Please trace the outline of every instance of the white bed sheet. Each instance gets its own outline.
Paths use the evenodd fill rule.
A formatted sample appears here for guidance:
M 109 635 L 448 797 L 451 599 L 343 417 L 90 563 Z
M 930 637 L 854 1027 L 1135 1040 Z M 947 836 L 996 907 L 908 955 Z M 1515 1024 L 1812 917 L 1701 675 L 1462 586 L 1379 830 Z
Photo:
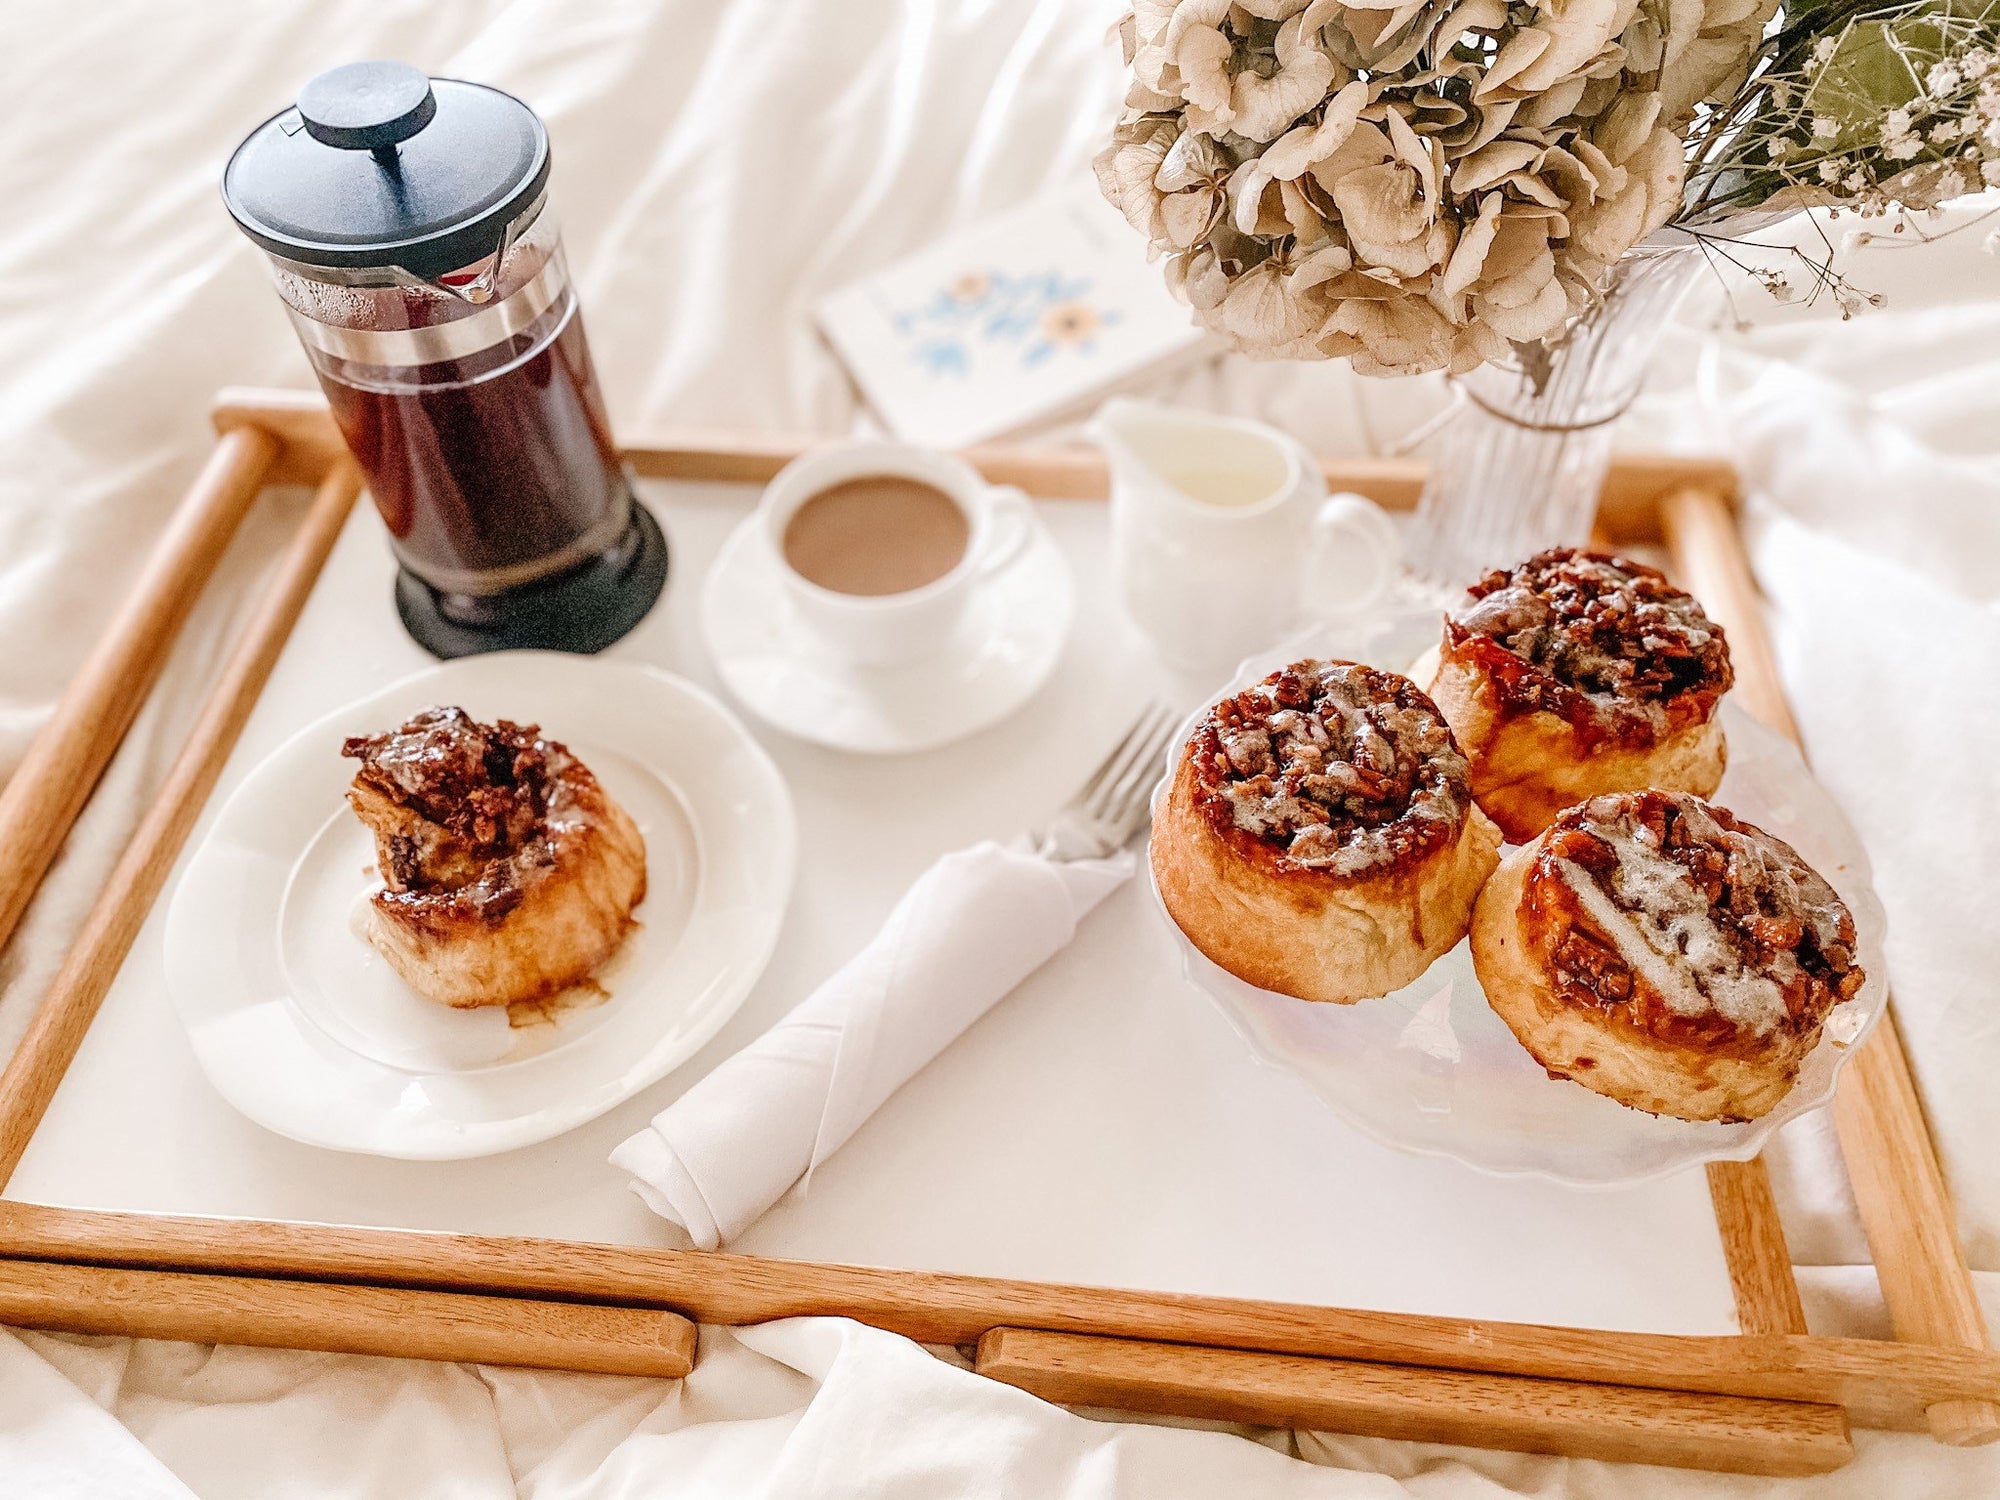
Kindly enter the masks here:
M 0 767 L 14 762 L 108 615 L 208 444 L 202 405 L 219 384 L 309 382 L 255 255 L 223 216 L 214 183 L 233 142 L 324 65 L 381 54 L 512 88 L 545 114 L 556 142 L 556 190 L 616 420 L 624 430 L 689 423 L 846 429 L 866 420 L 804 314 L 815 296 L 951 226 L 1079 175 L 1117 95 L 1115 55 L 1100 44 L 1112 0 L 558 4 L 210 0 L 198 8 L 15 0 L 0 61 L 8 131 L 0 184 L 0 675 Z M 1262 1438 L 1330 1468 L 1288 1463 L 1235 1438 L 1081 1420 L 962 1375 L 904 1342 L 843 1323 L 708 1334 L 701 1370 L 678 1385 L 110 1340 L 0 1335 L 0 1473 L 35 1494 L 371 1495 L 931 1494 L 1744 1495 L 1752 1482 L 1345 1439 Z M 1893 296 L 1892 309 L 1836 331 L 1816 317 L 1773 319 L 1710 374 L 1731 400 L 1698 400 L 1691 333 L 1672 348 L 1677 395 L 1640 413 L 1641 436 L 1728 443 L 1767 496 L 1757 564 L 1773 600 L 1784 667 L 1820 768 L 1869 837 L 1893 920 L 1899 1005 L 1989 1298 L 2000 1268 L 1993 981 L 2000 793 L 1981 747 L 2000 729 L 2000 480 L 1992 451 L 2000 420 L 2000 269 L 1973 230 L 1933 247 L 1857 252 L 1853 274 Z M 0 972 L 0 1044 L 11 1044 L 187 719 L 197 682 L 271 549 L 272 525 L 253 520 Z M 1269 417 L 1328 450 L 1380 450 L 1436 406 L 1434 382 L 1365 383 L 1334 367 L 1260 366 L 1232 359 L 1174 378 L 1160 393 Z M 1777 1165 L 1818 1328 L 1880 1333 L 1882 1319 L 1822 1133 L 1806 1130 Z M 1954 1455 L 1915 1438 L 1863 1434 L 1857 1466 L 1794 1493 L 1962 1495 L 2000 1492 L 2000 1450 Z M 1784 354 L 1806 372 L 1763 368 L 1756 352 Z

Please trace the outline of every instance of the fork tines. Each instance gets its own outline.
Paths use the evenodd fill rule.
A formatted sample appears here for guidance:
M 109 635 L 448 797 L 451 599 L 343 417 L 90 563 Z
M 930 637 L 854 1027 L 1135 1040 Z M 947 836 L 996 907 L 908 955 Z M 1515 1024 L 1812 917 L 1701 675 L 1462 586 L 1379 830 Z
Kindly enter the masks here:
M 1116 827 L 1136 826 L 1135 820 L 1160 772 L 1163 758 L 1181 717 L 1158 703 L 1149 704 L 1075 797 L 1072 805 L 1094 820 Z

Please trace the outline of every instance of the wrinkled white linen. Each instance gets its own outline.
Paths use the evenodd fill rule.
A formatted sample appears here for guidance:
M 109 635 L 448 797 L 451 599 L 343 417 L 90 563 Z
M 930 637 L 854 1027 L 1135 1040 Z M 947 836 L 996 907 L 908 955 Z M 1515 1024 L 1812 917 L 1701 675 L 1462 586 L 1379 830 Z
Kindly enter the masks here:
M 0 1476 L 8 1493 L 48 1500 L 91 1500 L 114 1495 L 126 1500 L 191 1500 L 191 1492 L 102 1408 L 81 1397 L 76 1385 L 19 1339 L 0 1332 Z
M 734 1238 L 843 1145 L 883 1102 L 1032 972 L 1068 944 L 1082 918 L 1131 875 L 1135 862 L 1128 851 L 1103 859 L 1054 863 L 1024 849 L 987 842 L 942 857 L 919 876 L 867 945 L 769 1031 L 715 1069 L 611 1154 L 611 1165 L 632 1175 L 634 1191 L 656 1212 L 685 1229 L 696 1247 L 711 1250 Z
M 795 1319 L 742 1330 L 703 1329 L 695 1372 L 679 1383 L 258 1350 L 23 1334 L 0 1362 L 45 1359 L 78 1387 L 117 1407 L 133 1436 L 110 1431 L 90 1448 L 101 1476 L 144 1475 L 147 1484 L 77 1488 L 76 1496 L 256 1500 L 295 1495 L 480 1500 L 516 1493 L 528 1500 L 740 1500 L 748 1495 L 813 1500 L 929 1500 L 942 1496 L 1019 1496 L 1042 1500 L 1201 1500 L 1241 1496 L 1335 1500 L 1733 1500 L 1771 1492 L 1811 1500 L 1960 1500 L 1994 1493 L 2000 1469 L 1994 1451 L 1947 1453 L 1917 1435 L 1857 1433 L 1855 1462 L 1832 1476 L 1782 1485 L 1727 1476 L 1316 1434 L 1259 1432 L 1223 1425 L 1089 1420 L 966 1372 L 953 1351 L 934 1351 L 843 1319 Z
M 549 0 L 217 0 L 199 7 L 15 0 L 0 61 L 9 130 L 0 184 L 0 767 L 11 766 L 106 620 L 208 445 L 203 405 L 223 383 L 309 385 L 309 375 L 254 254 L 222 214 L 215 186 L 227 150 L 319 67 L 380 54 L 515 89 L 545 114 L 555 139 L 555 190 L 615 421 L 626 432 L 690 425 L 843 429 L 867 420 L 806 316 L 815 297 L 952 227 L 1078 176 L 1118 94 L 1116 53 L 1100 41 L 1115 0 L 856 0 L 835 4 L 623 0 L 585 8 Z M 1282 1494 L 1439 1497 L 1752 1496 L 1760 1482 L 1351 1439 L 1260 1437 L 1332 1470 L 1284 1461 L 1234 1436 L 1086 1422 L 967 1377 L 903 1341 L 844 1324 L 706 1331 L 697 1373 L 670 1383 L 119 1340 L 0 1336 L 0 1491 L 148 1496 L 401 1495 L 629 1500 L 660 1495 L 1025 1493 L 1067 1496 Z M 1978 253 L 1979 229 L 1948 244 L 1861 257 L 1892 308 L 1830 332 L 1825 319 L 1777 320 L 1753 341 L 1828 382 L 1702 417 L 1684 394 L 1649 407 L 1649 442 L 1669 419 L 1693 441 L 1730 442 L 1781 515 L 1761 534 L 1756 561 L 1777 607 L 1780 650 L 1817 766 L 1869 836 L 1898 935 L 1898 1002 L 1989 1297 L 1996 1281 L 1992 1028 L 1977 1000 L 1991 976 L 1992 875 L 1967 853 L 2000 845 L 1989 781 L 1954 787 L 1937 747 L 1971 746 L 1983 679 L 1934 675 L 1934 649 L 1981 669 L 1964 636 L 1991 612 L 1997 523 L 1985 504 L 2000 413 L 2000 263 Z M 260 512 L 205 597 L 169 671 L 0 971 L 0 1046 L 11 1045 L 191 713 L 196 687 L 242 610 L 280 526 Z M 1148 395 L 1259 416 L 1327 451 L 1383 451 L 1436 408 L 1437 382 L 1359 382 L 1341 368 L 1223 361 L 1158 382 Z M 2000 1494 L 2000 1450 L 1953 1454 L 1919 1438 L 1861 1433 L 1855 1467 L 1784 1492 L 1823 1498 Z M 1788 1209 L 1819 1207 L 1795 1248 L 1810 1260 L 1857 1260 L 1864 1253 L 1824 1163 L 1800 1148 L 1781 1158 Z M 1803 1274 L 1815 1327 L 1882 1334 L 1870 1272 L 1837 1265 Z M 1889 774 L 1851 718 L 1864 677 L 1908 707 Z M 1854 609 L 1880 582 L 1910 607 L 1896 632 L 1870 633 Z M 1902 806 L 1947 804 L 1963 833 L 1940 850 Z

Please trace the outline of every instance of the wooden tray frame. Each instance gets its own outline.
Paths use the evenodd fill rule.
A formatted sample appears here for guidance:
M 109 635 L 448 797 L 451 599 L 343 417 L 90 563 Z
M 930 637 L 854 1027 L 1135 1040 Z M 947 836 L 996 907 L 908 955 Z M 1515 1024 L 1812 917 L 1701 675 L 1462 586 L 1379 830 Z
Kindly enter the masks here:
M 1705 1338 L 1565 1328 L 537 1239 L 69 1209 L 0 1199 L 0 1321 L 27 1326 L 672 1376 L 692 1367 L 695 1321 L 738 1325 L 797 1315 L 846 1315 L 928 1342 L 968 1348 L 980 1372 L 1073 1404 L 1777 1475 L 1827 1471 L 1851 1457 L 1850 1425 L 1920 1430 L 1961 1446 L 2000 1438 L 2000 1374 L 1956 1235 L 1953 1211 L 1891 1014 L 1844 1070 L 1834 1105 L 1838 1134 L 1896 1336 L 1895 1342 L 1809 1335 L 1763 1161 L 1711 1165 L 1707 1173 L 1743 1333 Z M 213 411 L 219 441 L 122 610 L 0 797 L 0 944 L 5 942 L 156 678 L 184 618 L 251 503 L 270 484 L 311 484 L 317 489 L 251 623 L 211 689 L 185 747 L 114 871 L 0 1083 L 0 1189 L 11 1175 L 216 781 L 360 489 L 359 477 L 318 399 L 286 392 L 224 392 Z M 1730 632 L 1744 706 L 1795 738 L 1734 517 L 1734 473 L 1717 461 L 1660 457 L 1615 463 L 1603 494 L 1598 528 L 1613 543 L 1664 543 L 1681 577 Z M 803 440 L 699 434 L 625 450 L 640 475 L 759 483 L 802 449 Z M 1104 466 L 1086 452 L 992 447 L 968 455 L 988 476 L 1049 498 L 1103 496 Z M 1328 480 L 1402 510 L 1414 505 L 1423 471 L 1407 462 L 1330 461 Z

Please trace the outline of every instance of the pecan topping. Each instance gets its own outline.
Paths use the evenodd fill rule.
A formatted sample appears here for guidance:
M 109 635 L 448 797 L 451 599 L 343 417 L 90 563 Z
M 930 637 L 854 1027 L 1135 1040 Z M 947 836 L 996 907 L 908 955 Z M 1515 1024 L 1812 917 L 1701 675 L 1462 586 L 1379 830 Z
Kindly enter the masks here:
M 1854 962 L 1856 936 L 1852 916 L 1832 887 L 1785 842 L 1689 794 L 1650 791 L 1596 797 L 1560 815 L 1538 859 L 1530 899 L 1540 910 L 1552 965 L 1571 1001 L 1609 1008 L 1633 1001 L 1636 977 L 1672 1018 L 1758 1032 L 1816 1030 L 1830 1008 L 1858 994 L 1865 974 Z
M 1596 742 L 1609 737 L 1641 748 L 1686 724 L 1703 722 L 1734 679 L 1724 635 L 1687 593 L 1673 587 L 1657 570 L 1621 558 L 1571 549 L 1551 549 L 1511 569 L 1495 570 L 1470 588 L 1468 601 L 1445 619 L 1446 645 L 1473 655 L 1493 682 L 1503 711 L 1556 713 Z
M 1278 846 L 1293 862 L 1357 875 L 1448 842 L 1462 828 L 1470 803 L 1468 768 L 1439 712 L 1423 693 L 1404 677 L 1351 663 L 1305 660 L 1274 673 L 1252 688 L 1219 703 L 1196 730 L 1190 751 L 1206 802 L 1228 825 Z
M 378 863 L 391 893 L 456 890 L 489 917 L 497 918 L 519 901 L 514 865 L 540 857 L 553 779 L 574 763 L 564 747 L 541 739 L 538 728 L 502 720 L 482 725 L 457 707 L 431 707 L 420 712 L 391 732 L 345 740 L 341 754 L 361 762 L 355 781 L 356 805 L 377 808 Z

